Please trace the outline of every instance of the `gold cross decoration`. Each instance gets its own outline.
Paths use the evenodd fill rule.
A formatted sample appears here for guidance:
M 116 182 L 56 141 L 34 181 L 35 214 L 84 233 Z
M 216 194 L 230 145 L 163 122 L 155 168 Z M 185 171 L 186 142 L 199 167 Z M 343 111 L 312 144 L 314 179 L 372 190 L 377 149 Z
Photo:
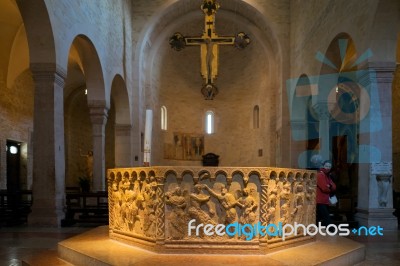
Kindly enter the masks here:
M 203 0 L 201 8 L 204 13 L 204 28 L 203 35 L 198 37 L 186 37 L 177 31 L 169 40 L 169 42 L 172 48 L 178 51 L 182 50 L 186 46 L 200 46 L 201 74 L 205 82 L 201 90 L 202 93 L 206 100 L 212 100 L 218 92 L 218 90 L 213 81 L 217 78 L 218 72 L 218 61 L 219 45 L 233 45 L 238 48 L 241 49 L 245 48 L 250 42 L 250 38 L 245 33 L 241 32 L 233 36 L 218 36 L 215 29 L 215 15 L 220 6 L 215 0 Z

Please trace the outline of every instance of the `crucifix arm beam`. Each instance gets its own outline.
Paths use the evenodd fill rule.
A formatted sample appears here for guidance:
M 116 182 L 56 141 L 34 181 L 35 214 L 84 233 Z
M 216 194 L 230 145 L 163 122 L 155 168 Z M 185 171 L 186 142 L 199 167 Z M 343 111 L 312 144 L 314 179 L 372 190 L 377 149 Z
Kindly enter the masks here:
M 222 45 L 233 45 L 234 43 L 235 37 L 227 36 L 221 36 L 217 37 L 211 38 L 211 42 L 215 44 Z M 202 37 L 186 37 L 184 38 L 186 46 L 187 45 L 198 45 L 205 44 L 205 42 L 206 38 Z

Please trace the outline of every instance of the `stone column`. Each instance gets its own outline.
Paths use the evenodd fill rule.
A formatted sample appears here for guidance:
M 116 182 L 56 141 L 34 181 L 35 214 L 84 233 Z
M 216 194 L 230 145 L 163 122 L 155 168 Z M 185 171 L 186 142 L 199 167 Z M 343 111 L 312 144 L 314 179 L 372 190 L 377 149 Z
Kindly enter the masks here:
M 34 121 L 33 144 L 33 182 L 32 186 L 33 196 L 33 201 L 32 212 L 29 216 L 28 221 L 29 225 L 47 226 L 56 227 L 60 226 L 60 222 L 64 215 L 63 209 L 64 205 L 65 177 L 64 125 L 63 94 L 64 82 L 66 75 L 64 70 L 54 64 L 49 63 L 47 64 L 31 64 L 31 69 L 35 85 L 34 104 Z
M 360 79 L 360 84 L 364 87 L 376 85 L 375 90 L 372 89 L 370 93 L 371 105 L 364 108 L 368 108 L 372 116 L 366 121 L 361 121 L 366 123 L 360 130 L 360 138 L 359 159 L 365 163 L 359 164 L 358 195 L 358 204 L 355 218 L 362 226 L 380 226 L 387 230 L 393 230 L 397 229 L 397 219 L 393 215 L 392 183 L 388 177 L 392 175 L 391 164 L 392 166 L 392 101 L 392 85 L 393 73 L 395 69 L 395 64 L 386 62 L 377 63 L 369 63 L 369 68 Z M 379 105 L 371 102 L 379 98 Z M 382 185 L 387 193 L 382 194 Z M 364 128 L 368 129 L 367 133 Z
M 131 155 L 131 133 L 132 129 L 131 125 L 120 124 L 116 124 L 115 127 L 115 166 L 116 168 L 121 167 L 131 167 L 133 164 L 133 159 Z
M 326 101 L 321 101 L 321 99 L 318 103 L 313 106 L 313 107 L 316 111 L 318 113 L 319 123 L 319 142 L 320 150 L 319 154 L 322 156 L 323 160 L 329 160 L 330 158 L 330 144 L 331 140 L 330 131 L 330 116 L 328 108 L 329 103 Z
M 97 105 L 97 106 L 93 104 L 89 104 L 90 114 L 90 118 L 92 123 L 93 137 L 93 191 L 105 191 L 105 126 L 107 121 L 108 113 L 108 109 L 102 104 Z

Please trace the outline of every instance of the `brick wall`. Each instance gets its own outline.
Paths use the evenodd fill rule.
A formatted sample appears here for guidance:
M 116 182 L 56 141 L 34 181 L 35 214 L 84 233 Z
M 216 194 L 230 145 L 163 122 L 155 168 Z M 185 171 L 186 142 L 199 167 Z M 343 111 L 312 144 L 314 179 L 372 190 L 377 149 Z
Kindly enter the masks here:
M 30 133 L 33 129 L 33 81 L 30 71 L 24 71 L 15 80 L 11 88 L 7 88 L 5 82 L 0 82 L 0 139 L 0 189 L 5 189 L 7 177 L 6 174 L 6 145 L 7 139 L 18 141 L 23 143 L 23 147 L 29 143 L 29 137 Z M 27 159 L 27 150 L 24 149 L 21 162 L 22 169 L 20 179 L 22 188 L 28 188 L 29 181 L 28 180 L 32 178 L 31 168 L 27 166 L 33 163 Z

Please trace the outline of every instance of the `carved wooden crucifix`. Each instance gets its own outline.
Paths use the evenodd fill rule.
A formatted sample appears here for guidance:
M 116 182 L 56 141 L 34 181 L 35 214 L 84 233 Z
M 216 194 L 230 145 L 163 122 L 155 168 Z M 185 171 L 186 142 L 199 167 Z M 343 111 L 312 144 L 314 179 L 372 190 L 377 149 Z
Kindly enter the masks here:
M 206 100 L 212 100 L 214 96 L 218 93 L 218 88 L 213 84 L 218 74 L 218 61 L 219 45 L 235 45 L 237 48 L 242 49 L 246 47 L 250 42 L 250 38 L 245 34 L 241 32 L 234 36 L 218 36 L 215 29 L 215 15 L 220 5 L 214 0 L 203 0 L 201 8 L 204 13 L 204 30 L 202 36 L 194 37 L 185 37 L 180 33 L 175 33 L 169 40 L 171 47 L 178 51 L 182 50 L 186 46 L 200 46 L 201 71 L 201 75 L 205 81 L 205 83 L 201 91 Z

